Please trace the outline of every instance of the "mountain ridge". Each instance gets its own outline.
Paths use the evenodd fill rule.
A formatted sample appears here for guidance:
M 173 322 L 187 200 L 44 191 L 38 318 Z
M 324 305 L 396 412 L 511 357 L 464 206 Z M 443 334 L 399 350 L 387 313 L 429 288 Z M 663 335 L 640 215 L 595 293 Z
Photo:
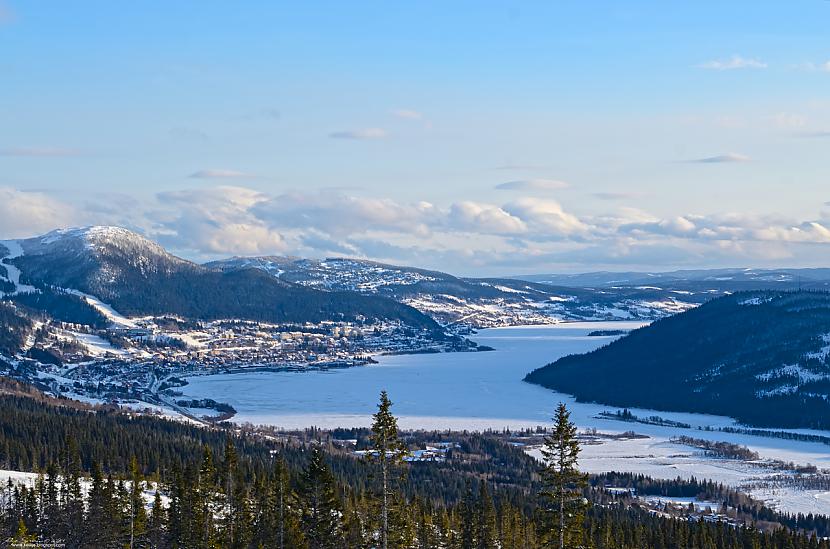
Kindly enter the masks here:
M 565 357 L 527 374 L 526 381 L 573 395 L 578 399 L 623 407 L 637 407 L 661 410 L 708 413 L 733 417 L 746 424 L 758 426 L 829 429 L 830 420 L 830 293 L 815 291 L 762 291 L 738 293 L 718 298 L 686 312 L 656 321 L 590 353 Z
M 131 316 L 174 314 L 191 318 L 212 319 L 233 318 L 273 322 L 317 322 L 323 320 L 355 320 L 361 318 L 397 320 L 415 327 L 437 330 L 438 326 L 431 318 L 408 306 L 380 296 L 366 296 L 348 292 L 325 292 L 279 280 L 253 268 L 224 273 L 175 256 L 158 244 L 131 231 L 117 227 L 94 226 L 82 228 L 56 230 L 41 236 L 14 241 L 23 252 L 11 258 L 7 249 L 2 265 L 20 270 L 20 281 L 42 292 L 76 291 L 97 297 L 124 315 Z

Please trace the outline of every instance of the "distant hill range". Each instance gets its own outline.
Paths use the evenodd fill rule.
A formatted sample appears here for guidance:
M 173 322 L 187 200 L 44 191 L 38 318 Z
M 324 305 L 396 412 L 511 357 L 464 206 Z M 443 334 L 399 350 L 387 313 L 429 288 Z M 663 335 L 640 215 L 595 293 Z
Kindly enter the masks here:
M 590 353 L 564 357 L 529 374 L 525 380 L 576 396 L 578 400 L 627 407 L 639 407 L 671 411 L 698 412 L 730 416 L 752 426 L 830 429 L 830 293 L 817 291 L 749 291 L 721 297 L 689 311 L 657 321 Z
M 87 301 L 80 296 L 91 295 L 124 316 L 175 315 L 191 319 L 240 319 L 270 322 L 316 322 L 328 320 L 383 319 L 400 321 L 410 326 L 437 330 L 438 326 L 432 318 L 407 305 L 382 296 L 367 296 L 355 292 L 325 291 L 282 280 L 258 269 L 221 270 L 201 265 L 176 257 L 157 244 L 133 232 L 117 227 L 90 227 L 81 229 L 58 230 L 39 237 L 0 243 L 0 296 L 51 314 L 65 316 L 73 311 L 82 316 L 77 322 L 87 324 L 95 311 L 80 312 Z
M 464 278 L 437 271 L 386 264 L 361 259 L 333 258 L 318 260 L 273 256 L 260 257 L 237 257 L 209 263 L 205 266 L 227 272 L 255 268 L 281 280 L 313 288 L 357 292 L 367 295 L 385 296 L 410 305 L 445 324 L 462 324 L 478 328 L 500 326 L 550 323 L 560 321 L 641 319 L 651 320 L 689 309 L 721 293 L 715 285 L 693 292 L 665 288 L 632 286 L 598 289 L 556 285 L 511 278 Z
M 523 279 L 457 277 L 443 272 L 350 258 L 308 259 L 275 256 L 237 257 L 199 264 L 174 256 L 158 244 L 124 228 L 99 226 L 59 230 L 34 238 L 0 241 L 0 299 L 11 300 L 67 321 L 90 325 L 101 310 L 86 306 L 90 295 L 125 316 L 176 315 L 184 318 L 210 320 L 232 318 L 270 322 L 317 322 L 322 320 L 385 319 L 435 331 L 441 326 L 461 329 L 588 320 L 654 320 L 692 308 L 735 289 L 793 287 L 800 279 L 807 288 L 830 283 L 830 271 L 750 271 L 746 270 L 680 271 L 673 273 L 594 273 L 582 275 L 542 275 Z
M 722 291 L 737 291 L 753 289 L 817 289 L 830 290 L 830 268 L 777 269 L 729 268 L 724 269 L 680 270 L 668 272 L 597 272 L 574 274 L 545 274 L 522 276 L 516 278 L 539 283 L 581 288 L 592 287 L 605 288 L 614 287 L 651 286 L 657 287 L 664 286 L 679 290 L 687 290 L 698 291 L 704 288 L 717 288 Z

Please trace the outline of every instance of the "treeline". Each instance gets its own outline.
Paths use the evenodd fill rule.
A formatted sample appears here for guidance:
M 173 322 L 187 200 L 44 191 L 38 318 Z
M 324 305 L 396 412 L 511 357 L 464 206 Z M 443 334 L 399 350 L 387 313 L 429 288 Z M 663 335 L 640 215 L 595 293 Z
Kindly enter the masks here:
M 146 483 L 134 461 L 125 480 L 104 472 L 94 463 L 90 479 L 82 479 L 79 457 L 68 440 L 69 450 L 29 487 L 9 485 L 3 490 L 0 511 L 0 536 L 14 543 L 56 543 L 71 548 L 137 547 L 172 548 L 187 547 L 353 549 L 376 547 L 379 527 L 378 498 L 371 490 L 357 490 L 335 477 L 324 452 L 319 447 L 305 451 L 305 464 L 295 469 L 276 455 L 270 468 L 249 480 L 239 467 L 243 458 L 230 441 L 218 455 L 206 448 L 201 458 L 173 470 L 169 483 Z M 491 491 L 483 479 L 476 484 L 468 482 L 458 504 L 439 507 L 419 497 L 407 498 L 398 493 L 391 499 L 388 547 L 414 549 L 530 549 L 540 547 L 540 523 L 534 513 L 525 513 Z M 626 549 L 689 547 L 704 549 L 827 549 L 827 542 L 782 530 L 766 533 L 748 528 L 661 518 L 621 504 L 596 504 L 590 507 L 582 524 L 581 543 L 583 547 Z
M 671 437 L 670 442 L 703 449 L 705 454 L 711 457 L 749 461 L 755 460 L 759 460 L 759 454 L 744 446 L 723 441 L 713 441 L 686 436 L 682 435 L 683 436 Z
M 821 538 L 830 537 L 830 517 L 824 515 L 783 513 L 767 507 L 760 502 L 743 493 L 710 480 L 677 478 L 672 480 L 654 479 L 641 474 L 610 472 L 591 477 L 591 485 L 599 488 L 607 486 L 634 489 L 639 496 L 660 496 L 674 498 L 695 498 L 701 501 L 714 501 L 735 509 L 738 516 L 746 518 L 751 523 L 781 525 L 791 529 L 815 534 Z M 806 485 L 803 489 L 812 489 Z
M 159 419 L 101 410 L 91 412 L 59 400 L 0 395 L 0 431 L 5 469 L 41 471 L 33 486 L 5 486 L 0 507 L 0 539 L 13 539 L 15 543 L 52 542 L 72 548 L 137 547 L 179 548 L 188 547 L 358 549 L 380 546 L 382 493 L 378 465 L 335 447 L 348 437 L 364 448 L 378 444 L 376 430 L 306 431 L 289 435 L 237 433 L 235 429 L 206 429 Z M 388 547 L 414 549 L 531 549 L 550 546 L 550 525 L 536 496 L 540 486 L 538 463 L 494 435 L 480 434 L 401 433 L 407 447 L 454 439 L 445 463 L 414 463 L 390 469 L 388 496 Z M 574 543 L 597 548 L 801 549 L 829 547 L 815 538 L 781 530 L 766 533 L 747 528 L 655 517 L 626 503 L 614 501 L 598 484 L 574 488 L 588 504 L 574 531 Z M 686 486 L 683 490 L 715 489 L 702 484 Z M 642 488 L 647 480 L 635 479 Z

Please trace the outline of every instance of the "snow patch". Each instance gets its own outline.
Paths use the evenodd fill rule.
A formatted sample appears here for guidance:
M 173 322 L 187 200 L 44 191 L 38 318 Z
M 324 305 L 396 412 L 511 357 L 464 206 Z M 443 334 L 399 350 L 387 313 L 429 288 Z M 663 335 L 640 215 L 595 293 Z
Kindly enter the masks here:
M 62 289 L 66 292 L 80 297 L 104 316 L 111 322 L 121 328 L 138 328 L 137 324 L 131 320 L 117 312 L 113 307 L 103 302 L 94 296 L 72 289 Z
M 15 290 L 7 294 L 0 292 L 0 297 L 7 295 L 11 296 L 20 294 L 35 293 L 40 291 L 33 286 L 20 283 L 21 270 L 9 261 L 10 260 L 24 255 L 24 251 L 18 240 L 5 240 L 0 242 L 8 251 L 4 257 L 0 258 L 0 262 L 7 271 L 7 276 L 5 279 L 15 286 Z

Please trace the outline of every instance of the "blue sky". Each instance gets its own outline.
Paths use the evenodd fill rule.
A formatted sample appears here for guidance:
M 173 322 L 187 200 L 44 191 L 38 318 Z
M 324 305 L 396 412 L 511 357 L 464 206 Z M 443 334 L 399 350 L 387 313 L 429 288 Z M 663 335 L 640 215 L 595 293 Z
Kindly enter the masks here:
M 65 225 L 116 224 L 134 228 L 194 260 L 236 254 L 352 255 L 472 274 L 732 266 L 825 266 L 830 248 L 830 193 L 826 179 L 830 136 L 830 47 L 827 38 L 830 2 L 423 2 L 412 4 L 321 2 L 0 2 L 0 237 L 22 237 Z

